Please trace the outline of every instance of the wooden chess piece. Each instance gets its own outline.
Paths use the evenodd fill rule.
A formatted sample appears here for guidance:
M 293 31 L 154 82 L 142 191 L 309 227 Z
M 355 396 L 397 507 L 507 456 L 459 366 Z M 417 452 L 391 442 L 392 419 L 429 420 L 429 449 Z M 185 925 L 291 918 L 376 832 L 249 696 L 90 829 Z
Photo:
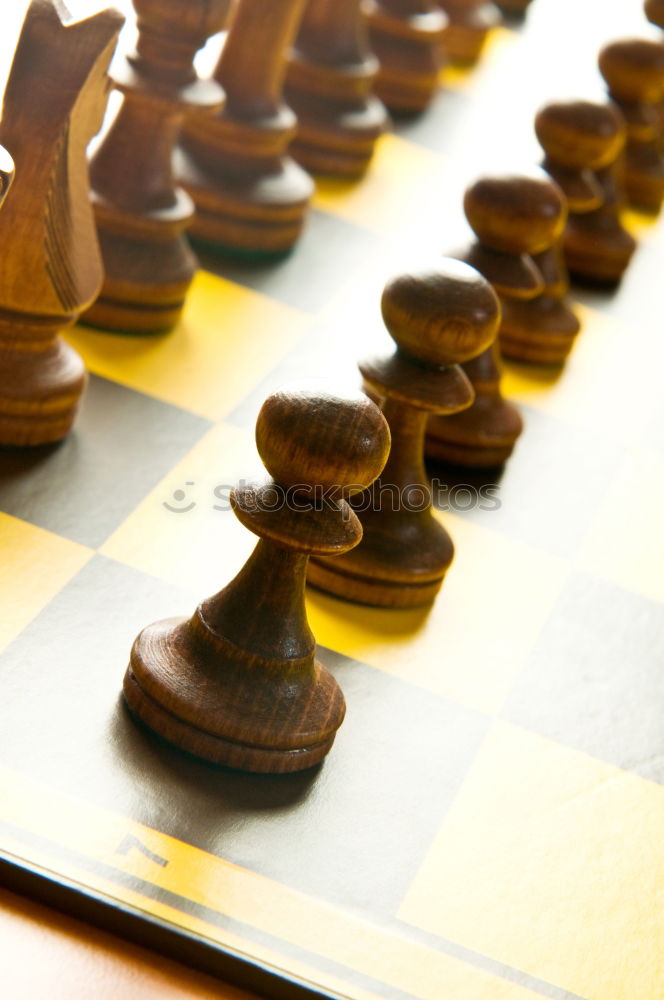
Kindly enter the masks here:
M 663 29 L 664 29 L 664 0 L 645 0 L 644 5 L 644 10 L 649 20 L 654 24 Z
M 193 58 L 206 39 L 224 26 L 230 0 L 189 0 L 185 6 L 178 0 L 133 0 L 139 27 L 137 50 L 113 70 L 114 85 L 124 96 L 122 106 L 91 162 L 92 197 L 106 274 L 101 294 L 84 318 L 89 324 L 125 332 L 157 332 L 169 329 L 178 321 L 197 263 L 184 235 L 195 209 L 188 195 L 175 184 L 172 158 L 184 114 L 195 109 L 213 112 L 220 107 L 225 96 L 216 81 L 198 79 L 193 68 Z
M 62 439 L 71 429 L 86 382 L 86 371 L 79 355 L 60 338 L 59 333 L 77 320 L 81 311 L 95 298 L 104 276 L 88 193 L 86 147 L 102 123 L 108 95 L 107 70 L 124 18 L 112 8 L 73 22 L 60 0 L 31 0 L 20 36 L 6 89 L 0 131 L 0 142 L 9 149 L 16 165 L 16 180 L 0 212 L 0 237 L 4 250 L 0 258 L 0 444 L 17 446 L 46 444 Z M 0 163 L 0 189 L 4 198 L 12 174 L 11 161 L 5 156 Z
M 444 46 L 450 60 L 455 63 L 467 64 L 477 62 L 491 30 L 501 23 L 501 15 L 495 4 L 486 0 L 438 0 L 440 7 L 448 15 L 449 23 L 444 35 Z
M 389 430 L 378 408 L 359 391 L 341 398 L 318 389 L 275 392 L 263 405 L 256 426 L 256 443 L 272 480 L 234 490 L 230 499 L 239 521 L 261 539 L 243 569 L 220 593 L 202 603 L 191 618 L 161 621 L 143 630 L 135 641 L 124 683 L 124 696 L 131 711 L 168 742 L 209 761 L 244 770 L 275 773 L 297 771 L 318 763 L 328 753 L 345 712 L 343 695 L 332 675 L 315 659 L 315 641 L 307 622 L 303 596 L 308 556 L 342 554 L 361 540 L 361 524 L 346 501 L 349 490 L 367 487 L 380 472 L 389 452 Z
M 563 239 L 565 261 L 573 276 L 604 282 L 618 282 L 629 263 L 636 247 L 635 240 L 622 224 L 619 213 L 623 202 L 619 171 L 619 160 L 625 145 L 626 133 L 624 118 L 615 105 L 578 101 L 551 103 L 538 112 L 535 121 L 535 131 L 545 154 L 542 166 L 562 189 L 568 200 L 569 215 Z
M 350 500 L 363 525 L 363 543 L 338 559 L 315 558 L 310 561 L 308 580 L 315 586 L 347 599 L 373 605 L 396 607 L 419 606 L 434 600 L 455 552 L 448 533 L 432 513 L 430 490 L 423 463 L 424 434 L 430 414 L 453 414 L 469 406 L 474 398 L 471 387 L 459 364 L 487 349 L 496 336 L 501 309 L 492 287 L 474 269 L 456 260 L 441 260 L 434 268 L 395 278 L 386 285 L 382 298 L 382 317 L 397 347 L 394 353 L 360 362 L 360 370 L 371 394 L 383 400 L 382 409 L 390 428 L 393 443 L 386 467 L 370 489 Z
M 644 10 L 650 22 L 664 30 L 664 0 L 645 0 L 644 6 Z M 664 94 L 662 96 L 659 103 L 659 126 L 660 136 L 664 137 Z
M 379 61 L 379 67 L 374 91 L 392 113 L 401 114 L 419 113 L 425 109 L 438 91 L 439 75 L 444 62 L 444 34 L 449 22 L 447 17 L 435 0 L 370 0 L 365 9 L 368 15 L 370 44 Z
M 495 0 L 497 6 L 505 16 L 513 18 L 521 18 L 525 15 L 532 0 Z
M 531 255 L 543 281 L 543 290 L 532 298 L 525 299 L 506 296 L 501 299 L 502 313 L 499 342 L 500 350 L 503 356 L 516 361 L 560 365 L 565 362 L 580 330 L 580 321 L 568 302 L 569 280 L 563 252 L 563 233 L 568 213 L 566 199 L 561 189 L 551 181 L 551 186 L 559 194 L 559 215 L 549 246 Z M 547 200 L 552 197 L 552 192 L 546 191 Z
M 493 286 L 503 304 L 531 300 L 543 293 L 546 284 L 532 257 L 550 247 L 561 230 L 563 198 L 559 189 L 538 169 L 529 174 L 480 178 L 466 190 L 464 200 L 466 217 L 477 238 L 466 250 L 455 255 L 476 268 Z M 444 418 L 435 417 L 430 420 L 426 440 L 426 454 L 430 459 L 475 467 L 494 467 L 502 465 L 509 457 L 522 430 L 522 420 L 516 407 L 502 397 L 500 389 L 500 353 L 496 343 L 463 367 L 475 390 L 475 402 L 466 411 Z
M 624 185 L 628 200 L 634 207 L 653 212 L 659 212 L 664 196 L 664 155 L 662 151 L 662 137 L 660 111 L 664 93 L 664 43 L 643 39 L 633 39 L 611 43 L 603 48 L 599 57 L 599 68 L 607 84 L 610 96 L 621 109 L 627 124 L 627 140 L 624 162 Z
M 352 178 L 361 176 L 368 168 L 378 139 L 385 129 L 388 119 L 385 107 L 372 92 L 379 64 L 368 48 L 367 30 L 361 0 L 308 0 L 289 62 L 285 91 L 287 99 L 297 115 L 299 129 L 290 150 L 296 160 L 312 172 Z
M 312 178 L 286 153 L 296 131 L 296 117 L 281 99 L 287 55 L 299 23 L 305 0 L 273 0 L 266 6 L 264 0 L 239 0 L 214 76 L 226 93 L 226 106 L 215 117 L 200 113 L 189 115 L 184 124 L 177 168 L 179 180 L 196 204 L 196 214 L 189 231 L 192 238 L 214 249 L 253 256 L 277 256 L 290 250 L 299 237 L 313 190 Z

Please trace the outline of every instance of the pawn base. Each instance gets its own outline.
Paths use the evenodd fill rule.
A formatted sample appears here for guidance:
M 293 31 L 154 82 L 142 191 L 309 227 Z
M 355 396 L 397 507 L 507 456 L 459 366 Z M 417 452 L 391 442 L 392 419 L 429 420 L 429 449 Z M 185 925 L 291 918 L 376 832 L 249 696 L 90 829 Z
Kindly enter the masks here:
M 524 17 L 532 0 L 495 0 L 496 4 L 505 16 L 513 18 L 520 18 Z
M 405 508 L 391 509 L 390 500 L 386 498 L 384 508 L 379 493 L 374 494 L 368 507 L 369 493 L 361 494 L 363 537 L 359 546 L 339 556 L 310 558 L 308 569 L 308 582 L 319 588 L 351 601 L 381 607 L 413 607 L 432 603 L 454 558 L 453 542 L 445 528 L 435 517 L 429 507 L 411 511 Z
M 313 190 L 313 182 L 306 172 L 287 156 L 263 171 L 254 169 L 237 174 L 204 171 L 185 150 L 181 150 L 177 162 L 178 178 L 197 206 L 197 212 L 189 232 L 192 239 L 210 249 L 226 253 L 238 252 L 243 255 L 282 256 L 291 250 L 301 234 Z
M 570 217 L 564 236 L 564 255 L 566 264 L 571 276 L 596 282 L 614 284 L 620 281 L 631 260 L 636 247 L 636 242 L 616 217 L 594 213 Z
M 657 172 L 647 173 L 639 173 L 635 170 L 625 173 L 625 194 L 631 206 L 637 210 L 642 210 L 648 213 L 656 214 L 660 212 L 664 198 L 664 169 L 660 164 L 660 168 Z
M 439 85 L 439 73 L 444 61 L 443 40 L 447 19 L 441 10 L 434 10 L 401 19 L 382 9 L 378 2 L 374 2 L 368 8 L 371 47 L 380 62 L 375 84 L 375 93 L 392 113 L 405 115 L 422 113 L 437 93 Z
M 371 579 L 346 572 L 338 564 L 342 556 L 326 562 L 313 558 L 309 562 L 307 577 L 308 583 L 321 590 L 346 600 L 376 607 L 406 608 L 427 605 L 433 602 L 444 581 L 444 575 L 435 580 L 419 584 L 406 584 L 401 582 Z
M 334 737 L 312 747 L 289 751 L 259 749 L 248 745 L 237 744 L 201 730 L 184 720 L 173 716 L 146 693 L 129 666 L 125 675 L 123 686 L 123 694 L 130 712 L 147 727 L 170 744 L 194 756 L 217 765 L 254 773 L 290 773 L 315 766 L 327 755 L 334 741 Z
M 124 696 L 131 712 L 165 741 L 210 763 L 258 773 L 284 773 L 302 770 L 319 763 L 328 752 L 346 711 L 343 696 L 332 675 L 311 657 L 300 661 L 265 659 L 240 648 L 209 629 L 206 623 L 206 610 L 200 607 L 192 619 L 173 619 L 157 622 L 143 630 L 134 643 L 123 687 Z
M 571 351 L 580 330 L 580 321 L 564 301 L 547 296 L 541 296 L 534 300 L 505 302 L 502 323 L 499 336 L 501 353 L 504 357 L 521 362 L 557 365 L 563 364 Z
M 468 409 L 447 417 L 433 417 L 429 420 L 425 442 L 425 457 L 430 460 L 475 468 L 495 468 L 504 464 L 510 456 L 523 427 L 522 419 L 516 407 L 501 397 L 477 395 L 475 403 Z
M 491 30 L 501 22 L 499 9 L 492 3 L 486 3 L 477 8 L 468 10 L 465 4 L 459 4 L 457 0 L 447 0 L 441 5 L 450 17 L 450 23 L 444 33 L 444 48 L 451 62 L 463 65 L 473 64 L 479 59 Z
M 297 136 L 289 149 L 295 160 L 310 173 L 351 178 L 358 178 L 365 174 L 373 157 L 377 140 L 385 131 L 387 124 L 387 115 L 383 103 L 373 97 L 340 103 L 322 98 L 299 96 L 287 88 L 287 97 L 297 112 L 299 125 Z

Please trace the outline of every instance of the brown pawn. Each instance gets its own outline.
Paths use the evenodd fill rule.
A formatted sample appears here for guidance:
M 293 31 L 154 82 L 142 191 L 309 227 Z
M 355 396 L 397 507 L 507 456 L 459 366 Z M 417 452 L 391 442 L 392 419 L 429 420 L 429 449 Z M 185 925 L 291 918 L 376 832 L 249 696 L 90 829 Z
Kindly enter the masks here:
M 656 25 L 663 29 L 664 29 L 664 0 L 645 0 L 644 5 L 644 10 L 649 20 Z
M 486 0 L 438 0 L 440 7 L 448 15 L 449 23 L 444 35 L 444 43 L 447 54 L 452 62 L 464 64 L 477 61 L 487 40 L 490 31 L 501 23 L 501 15 L 495 4 Z
M 357 548 L 338 559 L 313 558 L 309 568 L 309 583 L 347 599 L 371 605 L 396 607 L 419 606 L 434 600 L 454 555 L 452 540 L 432 512 L 430 491 L 423 463 L 424 434 L 430 414 L 452 414 L 471 405 L 473 391 L 459 364 L 485 350 L 495 338 L 501 309 L 492 287 L 472 268 L 455 260 L 443 260 L 431 269 L 395 278 L 386 285 L 382 298 L 382 317 L 397 346 L 393 353 L 360 363 L 360 370 L 372 395 L 383 400 L 382 409 L 391 430 L 392 446 L 387 465 L 373 487 L 350 501 L 362 521 L 363 541 Z
M 439 84 L 439 74 L 444 62 L 444 35 L 449 21 L 436 0 L 370 0 L 366 8 L 369 21 L 371 46 L 379 61 L 379 68 L 374 91 L 391 112 L 399 114 L 419 113 L 426 108 L 437 92 Z
M 662 151 L 662 136 L 660 111 L 664 93 L 664 43 L 641 39 L 612 42 L 602 50 L 599 57 L 599 68 L 608 86 L 609 94 L 624 114 L 627 125 L 627 142 L 624 161 L 624 184 L 628 201 L 635 207 L 654 212 L 659 212 L 664 196 L 664 155 Z
M 16 165 L 16 180 L 0 213 L 0 238 L 4 250 L 0 256 L 0 445 L 39 445 L 61 440 L 71 429 L 86 382 L 86 371 L 79 355 L 60 338 L 59 333 L 77 320 L 82 309 L 94 300 L 102 281 L 103 273 L 89 196 L 86 146 L 101 126 L 108 95 L 107 70 L 124 18 L 111 8 L 79 21 L 70 21 L 60 0 L 31 0 L 20 36 L 5 94 L 0 133 L 0 142 L 10 150 Z M 11 178 L 12 162 L 5 156 L 0 163 L 0 199 L 4 199 Z
M 463 209 L 477 238 L 459 257 L 476 268 L 493 286 L 503 304 L 533 300 L 544 292 L 544 279 L 532 257 L 550 247 L 561 230 L 563 198 L 558 188 L 539 170 L 529 175 L 489 177 L 479 179 L 466 190 Z M 522 420 L 515 406 L 502 397 L 500 389 L 500 356 L 495 344 L 463 367 L 476 393 L 475 402 L 468 410 L 445 419 L 434 417 L 429 424 L 426 443 L 426 455 L 431 459 L 475 467 L 494 467 L 502 465 L 510 455 L 522 429 Z
M 533 298 L 524 299 L 505 296 L 501 297 L 502 313 L 499 342 L 501 354 L 512 360 L 545 364 L 563 364 L 570 352 L 580 329 L 580 322 L 567 300 L 569 289 L 569 280 L 563 253 L 563 232 L 567 218 L 567 204 L 563 193 L 553 182 L 550 187 L 559 194 L 559 215 L 549 246 L 532 255 L 534 262 L 542 278 L 543 290 Z M 545 197 L 552 198 L 552 191 L 547 191 Z
M 630 261 L 636 247 L 635 240 L 622 224 L 619 214 L 623 201 L 619 172 L 619 160 L 625 144 L 626 132 L 624 118 L 615 105 L 598 104 L 585 101 L 572 101 L 549 104 L 536 115 L 535 131 L 545 154 L 542 166 L 560 186 L 568 200 L 569 214 L 563 241 L 565 260 L 572 275 L 595 281 L 614 282 L 619 280 Z
M 121 109 L 91 163 L 92 196 L 106 274 L 100 297 L 84 317 L 87 323 L 124 332 L 157 332 L 169 329 L 178 321 L 197 264 L 184 235 L 195 209 L 188 195 L 175 184 L 172 159 L 184 113 L 197 109 L 216 110 L 223 104 L 224 93 L 216 82 L 199 80 L 193 68 L 193 57 L 209 36 L 223 28 L 230 0 L 188 0 L 186 5 L 178 0 L 133 0 L 139 27 L 137 50 L 113 71 L 114 86 L 124 95 Z
M 312 179 L 285 153 L 296 132 L 296 118 L 281 99 L 287 54 L 299 23 L 305 0 L 272 0 L 266 7 L 265 0 L 239 0 L 214 76 L 226 92 L 226 107 L 215 117 L 200 113 L 190 115 L 184 125 L 177 171 L 180 181 L 196 204 L 196 215 L 189 231 L 193 238 L 217 249 L 255 256 L 278 255 L 289 251 L 299 237 L 313 189 Z
M 644 6 L 644 10 L 649 20 L 660 28 L 664 30 L 664 0 L 645 0 Z M 659 122 L 660 136 L 664 137 L 664 93 L 659 101 Z
M 496 4 L 503 13 L 504 14 L 509 17 L 523 17 L 525 14 L 532 0 L 495 0 Z
M 255 430 L 258 449 L 272 480 L 236 489 L 230 496 L 238 520 L 261 539 L 243 569 L 221 592 L 201 604 L 190 619 L 171 619 L 148 626 L 136 638 L 124 682 L 124 696 L 132 712 L 168 742 L 210 762 L 249 771 L 277 773 L 301 770 L 319 762 L 330 749 L 345 712 L 344 697 L 332 675 L 315 659 L 315 641 L 308 625 L 303 597 L 308 556 L 341 554 L 361 541 L 362 526 L 345 499 L 351 488 L 363 489 L 380 473 L 389 452 L 389 430 L 377 407 L 359 392 L 340 398 L 322 390 L 279 391 L 268 398 L 260 412 Z
M 298 116 L 298 133 L 291 150 L 295 159 L 311 172 L 358 178 L 367 170 L 378 138 L 386 128 L 388 118 L 385 105 L 372 94 L 379 63 L 368 48 L 367 29 L 361 0 L 308 0 L 289 63 L 286 80 L 286 97 Z

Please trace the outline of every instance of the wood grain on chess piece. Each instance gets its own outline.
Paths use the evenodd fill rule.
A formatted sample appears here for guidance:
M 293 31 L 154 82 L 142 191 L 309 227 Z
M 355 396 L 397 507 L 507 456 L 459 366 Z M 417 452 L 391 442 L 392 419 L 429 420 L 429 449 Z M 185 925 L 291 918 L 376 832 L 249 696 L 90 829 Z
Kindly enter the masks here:
M 391 430 L 392 445 L 389 459 L 382 474 L 366 492 L 350 499 L 364 527 L 363 541 L 357 548 L 335 560 L 317 557 L 310 561 L 308 580 L 316 586 L 346 599 L 372 605 L 398 607 L 423 605 L 432 601 L 440 588 L 455 551 L 447 531 L 432 512 L 430 490 L 423 463 L 424 437 L 430 414 L 454 414 L 472 404 L 473 391 L 459 364 L 486 350 L 496 337 L 500 313 L 499 301 L 490 285 L 472 267 L 454 260 L 443 260 L 428 270 L 398 277 L 386 284 L 382 299 L 382 315 L 396 346 L 392 354 L 360 362 L 360 370 L 372 395 L 383 400 L 382 408 Z
M 225 108 L 213 117 L 201 113 L 189 115 L 184 125 L 177 170 L 180 181 L 196 203 L 196 214 L 189 233 L 197 240 L 215 249 L 256 256 L 280 255 L 290 250 L 300 235 L 313 189 L 312 179 L 286 152 L 296 132 L 296 117 L 281 99 L 287 55 L 300 22 L 305 0 L 272 0 L 267 7 L 263 0 L 239 0 L 215 74 L 227 97 Z
M 397 114 L 419 113 L 425 109 L 438 91 L 439 75 L 445 59 L 444 36 L 449 21 L 436 0 L 370 0 L 365 8 L 369 20 L 370 44 L 379 61 L 379 68 L 375 85 L 375 92 L 389 110 Z
M 634 207 L 653 212 L 659 212 L 664 196 L 664 154 L 662 150 L 663 137 L 660 112 L 664 95 L 664 43 L 643 39 L 632 39 L 612 43 L 603 48 L 599 57 L 599 68 L 607 84 L 610 96 L 622 110 L 627 126 L 627 140 L 624 163 L 624 185 L 628 200 Z
M 241 522 L 261 539 L 243 569 L 219 594 L 203 602 L 190 619 L 172 619 L 149 626 L 136 638 L 124 684 L 125 699 L 133 713 L 168 742 L 211 762 L 245 770 L 276 773 L 296 771 L 316 764 L 328 753 L 345 712 L 344 698 L 333 676 L 315 659 L 315 641 L 308 625 L 303 599 L 308 556 L 342 554 L 360 541 L 361 524 L 346 500 L 350 490 L 366 488 L 382 470 L 389 450 L 389 428 L 377 407 L 360 392 L 341 397 L 313 388 L 280 391 L 266 399 L 255 426 L 258 449 L 272 480 L 236 489 L 231 496 L 234 512 Z
M 644 5 L 644 10 L 649 20 L 656 25 L 663 29 L 664 29 L 664 0 L 645 0 Z
M 580 321 L 568 301 L 569 281 L 563 251 L 563 233 L 567 217 L 567 202 L 562 190 L 552 181 L 544 182 L 541 189 L 542 210 L 551 211 L 550 244 L 531 254 L 542 279 L 543 290 L 534 297 L 526 299 L 507 295 L 501 296 L 502 314 L 499 342 L 501 355 L 516 361 L 560 365 L 567 359 L 580 329 Z
M 503 304 L 533 300 L 544 292 L 545 281 L 532 256 L 551 247 L 564 219 L 562 193 L 539 169 L 530 173 L 480 178 L 466 190 L 464 201 L 465 213 L 477 239 L 456 256 L 475 267 L 493 286 Z M 515 406 L 503 398 L 500 388 L 500 354 L 496 343 L 463 366 L 475 390 L 475 402 L 467 410 L 443 419 L 434 416 L 429 423 L 426 444 L 427 458 L 474 467 L 496 467 L 504 463 L 510 455 L 522 430 L 522 420 Z
M 107 70 L 124 18 L 112 8 L 78 21 L 71 20 L 60 0 L 32 0 L 20 36 L 5 93 L 0 138 L 16 164 L 16 179 L 0 212 L 0 237 L 4 248 L 0 261 L 0 443 L 6 445 L 41 445 L 62 439 L 71 429 L 86 382 L 85 366 L 78 355 L 58 334 L 77 320 L 81 311 L 95 299 L 104 275 L 89 197 L 86 146 L 101 126 L 108 95 Z M 0 198 L 4 199 L 11 176 L 11 161 L 4 156 L 0 164 Z
M 563 240 L 565 260 L 572 275 L 587 280 L 613 283 L 619 280 L 629 263 L 637 244 L 621 222 L 620 213 L 623 201 L 619 161 L 627 138 L 624 117 L 615 105 L 581 101 L 553 102 L 540 110 L 535 119 L 535 131 L 545 154 L 542 166 L 559 185 L 567 197 L 569 212 Z
M 223 27 L 231 0 L 190 0 L 185 6 L 178 0 L 133 0 L 140 26 L 136 51 L 112 70 L 115 87 L 124 95 L 121 109 L 91 162 L 92 195 L 106 274 L 100 297 L 84 317 L 87 323 L 123 332 L 156 332 L 169 329 L 178 321 L 197 263 L 184 234 L 194 215 L 193 201 L 175 182 L 172 159 L 183 117 L 188 111 L 205 109 L 211 113 L 221 106 L 225 95 L 216 81 L 198 79 L 193 68 L 194 55 L 207 39 Z
M 439 0 L 439 4 L 448 17 L 449 22 L 444 34 L 444 47 L 451 61 L 462 64 L 472 63 L 478 60 L 491 30 L 501 23 L 501 15 L 495 4 L 486 0 Z
M 294 157 L 311 172 L 355 178 L 361 176 L 368 168 L 378 138 L 386 128 L 388 118 L 385 105 L 372 93 L 379 63 L 369 49 L 366 24 L 361 0 L 308 0 L 290 59 L 286 80 L 286 95 L 298 118 L 298 133 L 291 148 Z

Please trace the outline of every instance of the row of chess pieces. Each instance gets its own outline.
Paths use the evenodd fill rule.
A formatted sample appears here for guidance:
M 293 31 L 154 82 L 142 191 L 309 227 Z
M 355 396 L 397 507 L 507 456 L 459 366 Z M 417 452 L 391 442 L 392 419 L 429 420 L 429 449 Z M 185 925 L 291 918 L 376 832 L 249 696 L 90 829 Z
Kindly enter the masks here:
M 114 62 L 110 75 L 123 103 L 87 167 L 86 148 L 103 121 L 108 94 L 107 73 L 123 20 L 113 9 L 70 23 L 56 0 L 31 0 L 5 92 L 0 134 L 0 234 L 7 249 L 0 262 L 0 445 L 31 446 L 58 441 L 70 431 L 87 380 L 83 361 L 57 334 L 80 318 L 101 329 L 143 333 L 169 330 L 177 323 L 197 265 L 188 236 L 206 247 L 256 260 L 287 253 L 299 236 L 314 187 L 309 170 L 356 177 L 368 168 L 388 111 L 421 111 L 435 94 L 445 51 L 466 61 L 477 58 L 498 13 L 492 5 L 478 0 L 383 0 L 192 0 L 134 0 L 138 30 L 135 50 Z M 570 214 L 561 244 L 571 273 L 608 281 L 619 279 L 635 247 L 619 220 L 623 191 L 633 204 L 657 211 L 664 191 L 663 124 L 664 42 L 637 38 L 606 46 L 599 59 L 611 100 L 608 105 L 552 105 L 538 116 L 537 132 L 545 151 L 544 166 L 566 195 Z M 504 290 L 503 353 L 522 360 L 561 363 L 572 345 L 579 323 L 564 302 L 566 279 L 557 234 L 539 264 L 546 292 L 536 305 L 522 303 L 542 291 L 531 267 Z M 506 457 L 521 425 L 513 410 L 505 406 L 491 415 L 503 438 L 473 453 L 476 461 L 494 465 Z M 228 30 L 213 76 L 201 78 L 193 67 L 196 53 L 224 27 Z M 438 430 L 430 432 L 431 453 L 462 460 L 468 441 L 467 417 L 449 425 L 458 428 L 457 441 L 435 446 Z M 476 382 L 490 392 L 498 371 L 486 361 L 477 363 Z M 664 26 L 663 0 L 645 0 L 646 15 Z M 523 0 L 503 0 L 512 12 L 526 9 Z M 522 252 L 540 253 L 528 239 Z
M 304 605 L 305 581 L 347 600 L 391 608 L 429 604 L 436 596 L 454 555 L 453 542 L 431 509 L 423 456 L 488 468 L 506 461 L 521 430 L 521 416 L 500 393 L 499 350 L 520 360 L 561 364 L 580 328 L 568 301 L 568 272 L 606 281 L 619 280 L 636 246 L 621 221 L 621 168 L 634 201 L 643 206 L 657 185 L 661 201 L 661 102 L 664 95 L 664 48 L 659 42 L 629 41 L 606 46 L 599 61 L 614 101 L 604 106 L 583 101 L 549 104 L 537 116 L 536 131 L 545 151 L 543 166 L 520 175 L 481 177 L 466 190 L 464 208 L 475 238 L 465 250 L 386 283 L 381 313 L 396 348 L 359 364 L 367 392 L 340 396 L 316 389 L 285 390 L 268 397 L 257 419 L 256 442 L 270 479 L 233 492 L 235 514 L 260 540 L 244 568 L 220 593 L 202 603 L 191 618 L 161 621 L 143 630 L 134 644 L 124 684 L 125 700 L 134 715 L 169 743 L 208 761 L 251 771 L 288 772 L 316 765 L 330 749 L 345 712 L 344 698 L 334 678 L 317 660 Z M 187 249 L 182 221 L 192 201 L 174 182 L 172 155 L 180 130 L 183 104 L 207 100 L 220 84 L 194 76 L 191 36 L 153 31 L 170 5 L 141 0 L 138 50 L 113 78 L 126 100 L 92 162 L 93 217 L 88 194 L 85 149 L 105 110 L 105 75 L 122 19 L 111 10 L 68 25 L 53 0 L 32 0 L 8 82 L 0 139 L 16 162 L 16 177 L 0 211 L 8 252 L 0 263 L 0 440 L 12 444 L 44 443 L 66 434 L 82 390 L 83 366 L 56 332 L 87 308 L 86 316 L 108 326 L 119 305 L 136 312 L 138 288 L 148 317 L 158 308 L 149 283 L 156 246 L 162 245 L 161 278 L 177 290 L 179 248 Z M 202 116 L 234 146 L 236 177 L 246 179 L 259 146 L 280 176 L 293 162 L 285 152 L 275 158 L 270 127 L 238 128 L 241 93 L 223 111 Z M 252 0 L 239 0 L 222 58 L 246 64 L 231 43 L 240 23 L 260 36 L 276 27 Z M 260 73 L 245 100 L 272 122 Z M 209 175 L 226 177 L 216 139 L 206 151 Z M 149 212 L 139 210 L 147 188 L 153 198 Z M 95 217 L 103 254 L 96 252 Z M 113 259 L 129 271 L 113 272 Z
M 484 176 L 468 187 L 463 205 L 475 238 L 464 250 L 432 262 L 431 267 L 388 280 L 381 301 L 382 317 L 395 345 L 391 352 L 359 362 L 365 394 L 329 395 L 319 387 L 284 389 L 266 399 L 258 417 L 255 440 L 270 479 L 238 488 L 231 496 L 235 514 L 260 540 L 244 568 L 221 592 L 202 602 L 191 617 L 157 622 L 142 630 L 133 646 L 122 689 L 132 715 L 167 742 L 208 762 L 251 771 L 287 774 L 318 764 L 329 751 L 346 712 L 343 695 L 332 674 L 318 661 L 304 606 L 305 582 L 347 601 L 387 608 L 425 606 L 435 599 L 454 556 L 454 543 L 432 509 L 424 458 L 477 467 L 501 465 L 509 456 L 522 429 L 520 414 L 500 392 L 500 352 L 520 361 L 562 365 L 579 333 L 579 321 L 568 301 L 568 273 L 611 284 L 619 281 L 636 248 L 620 217 L 626 191 L 635 206 L 658 209 L 664 180 L 661 157 L 662 48 L 655 43 L 633 41 L 606 46 L 599 58 L 613 100 L 603 105 L 580 101 L 549 104 L 538 113 L 534 127 L 544 151 L 543 166 L 517 176 Z M 640 78 L 638 101 L 626 99 L 634 75 Z M 651 80 L 645 101 L 644 76 Z

